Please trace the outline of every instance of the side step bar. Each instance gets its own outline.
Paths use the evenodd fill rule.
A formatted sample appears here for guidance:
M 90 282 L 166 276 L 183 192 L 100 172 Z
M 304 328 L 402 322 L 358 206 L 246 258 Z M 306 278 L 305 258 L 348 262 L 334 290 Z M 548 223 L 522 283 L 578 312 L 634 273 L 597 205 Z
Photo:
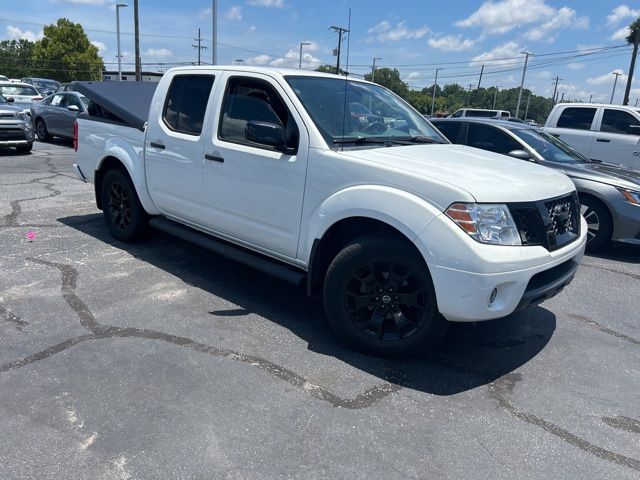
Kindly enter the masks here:
M 178 223 L 162 217 L 154 217 L 149 222 L 150 225 L 157 229 L 230 259 L 244 264 L 248 266 L 292 284 L 301 285 L 306 277 L 305 273 L 294 269 L 276 261 L 233 245 L 221 240 Z

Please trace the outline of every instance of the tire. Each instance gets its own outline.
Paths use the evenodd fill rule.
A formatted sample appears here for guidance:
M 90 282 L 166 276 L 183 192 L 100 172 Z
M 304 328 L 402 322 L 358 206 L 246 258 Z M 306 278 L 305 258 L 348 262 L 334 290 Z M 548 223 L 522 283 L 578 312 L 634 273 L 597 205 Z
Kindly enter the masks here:
M 449 323 L 439 314 L 432 280 L 422 256 L 407 242 L 391 236 L 376 234 L 361 237 L 346 245 L 331 262 L 324 281 L 323 298 L 328 321 L 336 334 L 349 345 L 359 350 L 375 355 L 391 357 L 413 356 L 423 354 L 443 338 Z
M 45 142 L 50 141 L 52 137 L 51 136 L 48 132 L 48 130 L 44 121 L 40 118 L 36 120 L 36 134 L 38 138 L 41 142 Z
M 126 242 L 133 242 L 142 239 L 148 230 L 148 221 L 149 217 L 140 202 L 132 182 L 127 173 L 116 168 L 107 172 L 103 180 L 101 194 L 102 205 L 105 222 L 112 236 L 118 240 Z
M 31 152 L 33 145 L 33 143 L 28 143 L 27 145 L 23 145 L 17 146 L 16 147 L 17 152 L 22 153 L 27 153 Z
M 608 210 L 601 202 L 588 196 L 580 196 L 581 210 L 581 215 L 584 216 L 588 226 L 586 250 L 590 251 L 594 251 L 604 246 L 610 242 L 612 233 L 612 221 Z

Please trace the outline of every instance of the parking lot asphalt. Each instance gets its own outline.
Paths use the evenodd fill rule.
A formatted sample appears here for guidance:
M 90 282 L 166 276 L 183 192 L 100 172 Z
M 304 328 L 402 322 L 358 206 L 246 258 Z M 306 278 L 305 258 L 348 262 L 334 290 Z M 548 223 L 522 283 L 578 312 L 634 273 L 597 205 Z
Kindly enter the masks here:
M 330 335 L 320 305 L 306 299 L 303 291 L 157 231 L 140 244 L 126 244 L 112 240 L 95 205 L 92 186 L 76 180 L 71 170 L 75 152 L 64 142 L 36 144 L 30 156 L 0 151 L 0 479 L 294 478 L 317 479 L 514 479 L 640 479 L 640 248 L 618 246 L 585 258 L 573 283 L 556 297 L 538 307 L 498 321 L 452 326 L 441 345 L 423 359 L 382 360 L 349 351 Z

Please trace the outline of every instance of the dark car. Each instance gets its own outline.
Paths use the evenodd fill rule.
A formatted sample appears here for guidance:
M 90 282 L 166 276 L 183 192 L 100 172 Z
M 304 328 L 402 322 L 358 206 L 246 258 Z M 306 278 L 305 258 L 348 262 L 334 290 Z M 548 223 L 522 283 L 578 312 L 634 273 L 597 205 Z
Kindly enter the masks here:
M 22 78 L 22 82 L 28 84 L 33 85 L 40 94 L 44 97 L 53 93 L 56 91 L 60 84 L 58 81 L 50 79 L 39 78 L 29 77 L 25 77 L 27 78 Z
M 79 93 L 75 92 L 66 92 L 64 93 L 57 93 L 49 96 L 31 107 L 31 117 L 37 136 L 40 141 L 48 141 L 54 136 L 69 138 L 73 138 L 73 125 L 75 120 L 79 113 L 86 112 L 89 101 L 86 97 Z
M 459 119 L 432 119 L 431 122 L 453 143 L 461 144 L 511 156 L 520 160 L 529 161 L 562 171 L 572 179 L 578 192 L 581 205 L 581 212 L 588 224 L 588 237 L 587 248 L 593 250 L 607 243 L 611 240 L 640 245 L 640 171 L 626 169 L 619 166 L 589 160 L 565 143 L 552 135 L 529 125 L 504 121 L 494 120 L 458 118 Z

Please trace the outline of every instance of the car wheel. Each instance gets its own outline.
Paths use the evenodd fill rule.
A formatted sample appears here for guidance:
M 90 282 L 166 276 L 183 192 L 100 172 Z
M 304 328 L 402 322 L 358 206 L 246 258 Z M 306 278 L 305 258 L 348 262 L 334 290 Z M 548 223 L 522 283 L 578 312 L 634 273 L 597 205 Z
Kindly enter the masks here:
M 132 242 L 141 239 L 148 229 L 148 215 L 142 206 L 128 174 L 118 169 L 109 171 L 105 176 L 102 186 L 102 201 L 103 215 L 107 226 L 112 236 L 121 241 Z
M 438 312 L 434 288 L 428 269 L 421 255 L 405 241 L 386 235 L 369 235 L 357 239 L 345 246 L 332 261 L 327 271 L 323 291 L 324 304 L 328 320 L 336 334 L 354 348 L 376 355 L 397 357 L 421 354 L 440 341 L 449 324 Z
M 20 153 L 28 153 L 32 150 L 33 144 L 34 143 L 29 143 L 26 145 L 21 145 L 16 147 L 16 150 Z
M 602 247 L 610 241 L 612 232 L 612 222 L 608 211 L 604 205 L 597 200 L 585 196 L 580 198 L 581 206 L 581 214 L 585 219 L 587 223 L 587 240 L 586 249 L 592 251 Z
M 49 134 L 45 123 L 42 119 L 38 119 L 36 122 L 36 134 L 38 138 L 41 142 L 45 142 L 50 140 L 51 139 L 51 135 Z

